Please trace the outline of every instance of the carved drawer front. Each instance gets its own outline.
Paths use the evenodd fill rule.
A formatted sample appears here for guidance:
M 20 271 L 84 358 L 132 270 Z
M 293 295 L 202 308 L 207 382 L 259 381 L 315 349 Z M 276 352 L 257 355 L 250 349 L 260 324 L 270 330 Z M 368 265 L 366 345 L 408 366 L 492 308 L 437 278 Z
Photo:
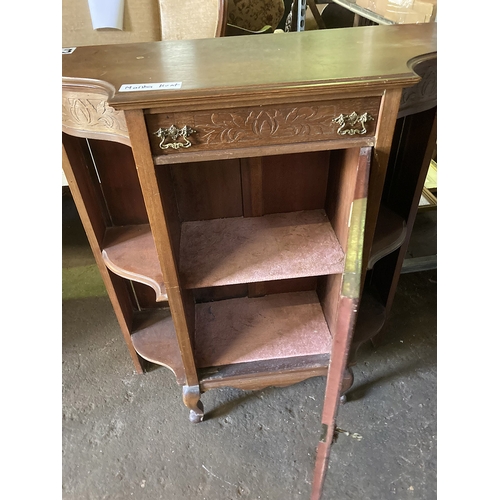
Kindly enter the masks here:
M 371 97 L 329 101 L 325 102 L 243 108 L 175 113 L 147 114 L 146 119 L 151 147 L 153 155 L 162 155 L 174 152 L 206 151 L 270 145 L 275 145 L 352 138 L 374 137 L 380 101 L 380 97 Z

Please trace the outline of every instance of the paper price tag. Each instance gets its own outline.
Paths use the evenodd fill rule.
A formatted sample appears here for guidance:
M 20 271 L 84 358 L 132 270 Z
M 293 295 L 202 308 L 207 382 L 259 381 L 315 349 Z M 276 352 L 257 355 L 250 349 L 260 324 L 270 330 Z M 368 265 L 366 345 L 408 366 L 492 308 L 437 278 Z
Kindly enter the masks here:
M 182 82 L 164 82 L 160 83 L 154 83 L 132 84 L 124 84 L 120 87 L 119 92 L 147 91 L 164 90 L 173 90 L 180 89 L 182 85 Z

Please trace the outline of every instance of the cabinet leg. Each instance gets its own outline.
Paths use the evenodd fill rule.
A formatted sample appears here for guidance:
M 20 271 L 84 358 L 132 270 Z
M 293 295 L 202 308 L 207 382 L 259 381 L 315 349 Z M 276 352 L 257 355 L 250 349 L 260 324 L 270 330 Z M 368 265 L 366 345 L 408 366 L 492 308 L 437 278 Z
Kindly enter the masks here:
M 185 405 L 190 411 L 189 416 L 189 420 L 193 423 L 199 423 L 203 421 L 204 413 L 204 409 L 203 404 L 200 400 L 200 395 L 201 397 L 199 386 L 183 386 L 183 401 Z
M 354 380 L 354 375 L 351 367 L 347 366 L 344 372 L 344 373 L 341 392 L 340 403 L 343 404 L 347 401 L 347 397 L 346 394 L 348 390 L 352 387 Z

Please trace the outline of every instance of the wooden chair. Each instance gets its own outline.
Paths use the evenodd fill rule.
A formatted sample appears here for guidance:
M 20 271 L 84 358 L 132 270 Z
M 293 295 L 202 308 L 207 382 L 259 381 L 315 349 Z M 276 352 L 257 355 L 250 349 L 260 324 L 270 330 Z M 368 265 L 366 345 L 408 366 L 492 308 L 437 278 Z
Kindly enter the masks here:
M 168 40 L 195 39 L 206 38 L 211 38 L 223 36 L 225 28 L 226 0 L 158 0 L 159 4 L 161 28 L 161 40 Z
M 123 30 L 106 29 L 93 30 L 88 4 L 86 1 L 63 0 L 63 47 L 149 42 L 153 41 L 210 38 L 223 36 L 225 27 L 226 6 L 227 0 L 127 0 L 124 16 L 124 25 Z
M 263 28 L 257 31 L 254 31 L 243 28 L 227 23 L 225 31 L 224 36 L 237 36 L 246 35 L 265 34 L 274 32 L 273 28 L 269 25 L 264 26 Z
M 236 34 L 257 34 L 274 32 L 285 14 L 285 7 L 284 0 L 226 0 L 227 4 L 227 26 L 225 35 L 230 36 Z
M 203 0 L 202 2 L 193 0 L 158 0 L 159 4 L 161 28 L 161 40 L 192 39 L 242 35 L 272 33 L 277 27 L 285 12 L 284 0 Z

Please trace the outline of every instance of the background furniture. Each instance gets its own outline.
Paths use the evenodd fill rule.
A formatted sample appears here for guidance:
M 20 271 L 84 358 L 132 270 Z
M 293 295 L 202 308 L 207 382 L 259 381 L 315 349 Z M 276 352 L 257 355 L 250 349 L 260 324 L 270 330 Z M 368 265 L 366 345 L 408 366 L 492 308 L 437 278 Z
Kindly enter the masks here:
M 265 27 L 269 27 L 268 31 L 273 31 L 278 27 L 285 13 L 285 5 L 283 0 L 262 0 L 258 1 L 246 0 L 227 0 L 227 23 L 231 26 L 235 26 L 247 31 L 259 32 Z
M 157 41 L 161 40 L 161 28 L 159 6 L 158 0 L 126 0 L 126 5 L 124 11 L 124 21 L 123 30 L 107 29 L 93 30 L 92 25 L 88 0 L 62 0 L 62 47 L 68 47 L 124 43 L 133 43 Z
M 285 9 L 283 0 L 263 0 L 257 1 L 239 0 L 206 0 L 199 2 L 192 0 L 127 0 L 125 5 L 123 30 L 109 29 L 93 29 L 87 0 L 62 0 L 62 47 L 68 47 L 125 43 L 135 43 L 167 40 L 208 38 L 224 36 L 227 23 L 246 31 L 259 31 L 266 26 L 270 26 L 269 30 L 274 31 L 280 22 Z
M 205 0 L 201 1 L 193 0 L 158 0 L 160 14 L 161 32 L 161 40 L 175 40 L 209 38 L 222 36 L 225 30 L 226 18 L 226 0 Z

